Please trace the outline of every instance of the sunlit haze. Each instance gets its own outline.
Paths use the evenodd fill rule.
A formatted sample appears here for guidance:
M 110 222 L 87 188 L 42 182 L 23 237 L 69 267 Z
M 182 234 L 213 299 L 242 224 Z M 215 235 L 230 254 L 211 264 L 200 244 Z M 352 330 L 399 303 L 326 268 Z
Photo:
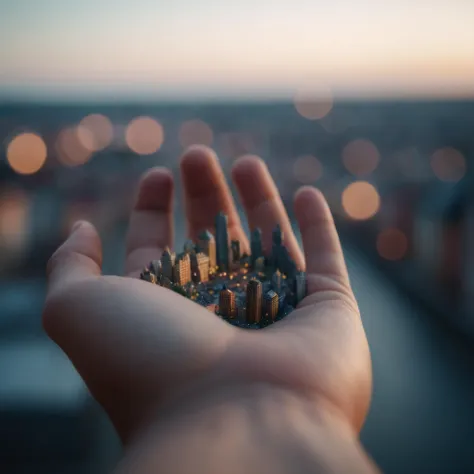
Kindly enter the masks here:
M 311 91 L 330 90 L 334 97 L 474 97 L 474 0 L 331 0 L 241 0 L 235 3 L 216 0 L 176 0 L 169 2 L 154 0 L 80 0 L 18 0 L 10 1 L 0 0 L 0 96 L 4 98 L 139 98 L 154 97 L 162 99 L 234 97 L 290 98 L 303 89 Z

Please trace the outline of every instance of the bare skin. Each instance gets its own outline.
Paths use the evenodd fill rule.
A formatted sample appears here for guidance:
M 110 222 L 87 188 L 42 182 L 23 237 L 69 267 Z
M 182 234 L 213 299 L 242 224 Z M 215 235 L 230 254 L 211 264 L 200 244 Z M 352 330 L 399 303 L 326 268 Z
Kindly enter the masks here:
M 152 169 L 143 177 L 128 229 L 125 277 L 101 276 L 101 241 L 92 224 L 79 222 L 65 243 L 53 254 L 48 266 L 49 287 L 43 317 L 45 330 L 70 358 L 93 394 L 108 414 L 125 445 L 124 457 L 116 472 L 152 473 L 373 472 L 377 471 L 358 443 L 358 434 L 368 411 L 371 391 L 371 369 L 369 349 L 330 211 L 322 195 L 315 188 L 301 188 L 295 196 L 294 205 L 305 251 L 300 250 L 277 189 L 264 163 L 254 158 L 243 158 L 235 164 L 232 174 L 251 227 L 261 227 L 267 249 L 274 226 L 279 223 L 285 233 L 285 243 L 299 267 L 307 269 L 308 295 L 286 319 L 261 331 L 244 331 L 229 325 L 201 307 L 175 293 L 137 279 L 142 268 L 161 254 L 164 247 L 173 245 L 173 177 L 166 169 Z M 180 160 L 189 237 L 193 238 L 206 227 L 212 229 L 216 212 L 223 211 L 229 216 L 229 234 L 249 246 L 218 160 L 210 149 L 193 147 Z

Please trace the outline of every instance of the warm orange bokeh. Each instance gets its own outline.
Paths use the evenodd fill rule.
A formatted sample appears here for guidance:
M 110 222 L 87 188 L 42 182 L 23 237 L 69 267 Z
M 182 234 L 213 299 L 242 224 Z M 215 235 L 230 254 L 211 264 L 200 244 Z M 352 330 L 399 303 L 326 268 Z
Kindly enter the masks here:
M 5 192 L 0 195 L 0 247 L 6 247 L 10 249 L 17 249 L 23 246 L 28 236 L 29 202 L 27 194 L 21 190 L 13 190 L 15 191 Z
M 305 155 L 297 158 L 293 166 L 293 172 L 296 180 L 303 184 L 312 184 L 319 179 L 320 179 L 323 173 L 323 167 L 320 161 L 315 157 L 311 155 Z
M 63 129 L 58 135 L 56 142 L 56 150 L 58 159 L 63 165 L 72 167 L 82 165 L 86 163 L 91 158 L 92 154 L 90 150 L 83 145 L 77 133 L 77 129 L 73 127 Z
M 466 170 L 466 162 L 464 157 L 461 152 L 460 152 L 454 148 L 448 147 L 442 148 L 435 151 L 431 157 L 431 166 L 434 173 L 440 180 L 450 182 L 456 182 L 460 180 L 464 177 Z
M 47 148 L 43 139 L 38 135 L 34 133 L 22 133 L 13 138 L 7 146 L 6 156 L 9 163 L 13 170 L 20 174 L 28 175 L 33 174 L 40 170 L 46 161 L 47 155 Z
M 365 220 L 374 216 L 378 211 L 380 207 L 380 197 L 375 187 L 369 183 L 364 181 L 360 181 L 349 184 L 342 193 L 342 205 L 345 212 L 350 218 L 357 220 Z
M 365 139 L 357 139 L 348 143 L 344 148 L 342 152 L 342 158 L 345 168 L 352 174 L 360 177 L 369 175 L 377 168 L 380 157 L 378 149 L 373 142 Z
M 92 114 L 83 118 L 80 122 L 77 128 L 77 132 L 78 138 L 83 147 L 91 152 L 99 151 L 109 146 L 113 139 L 114 131 L 112 123 L 106 116 L 99 114 Z
M 211 128 L 208 124 L 201 120 L 197 119 L 183 122 L 180 128 L 179 133 L 179 141 L 182 147 L 186 148 L 192 145 L 200 145 L 211 146 L 213 142 L 213 132 Z
M 131 150 L 140 155 L 149 155 L 158 151 L 162 146 L 164 139 L 164 133 L 162 125 L 151 117 L 141 116 L 132 120 L 126 128 L 125 137 L 127 145 Z
M 382 231 L 378 234 L 376 245 L 379 254 L 383 259 L 394 261 L 402 259 L 406 255 L 408 248 L 408 241 L 406 235 L 401 230 L 394 228 L 390 228 Z

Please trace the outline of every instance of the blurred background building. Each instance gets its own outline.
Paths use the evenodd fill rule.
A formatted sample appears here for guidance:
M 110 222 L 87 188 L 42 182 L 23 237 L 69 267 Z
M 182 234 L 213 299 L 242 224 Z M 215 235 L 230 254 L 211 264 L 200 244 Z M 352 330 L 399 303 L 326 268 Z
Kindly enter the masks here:
M 18 0 L 0 3 L 0 324 L 0 472 L 103 472 L 115 463 L 120 447 L 106 419 L 91 399 L 72 366 L 42 332 L 40 318 L 45 288 L 45 263 L 75 220 L 85 218 L 96 224 L 105 245 L 104 273 L 121 273 L 124 235 L 138 177 L 152 165 L 168 166 L 178 176 L 178 157 L 189 144 L 205 144 L 216 149 L 226 173 L 236 158 L 248 154 L 259 155 L 268 163 L 291 215 L 292 194 L 304 183 L 321 188 L 335 215 L 373 353 L 375 385 L 372 408 L 362 435 L 363 444 L 386 473 L 458 473 L 474 471 L 474 393 L 472 344 L 474 333 L 474 203 L 473 191 L 474 119 L 474 3 L 470 0 L 409 1 L 341 0 L 261 0 L 230 2 L 179 0 L 174 2 L 85 0 L 80 2 Z M 177 221 L 178 246 L 185 242 L 184 222 Z M 176 197 L 176 215 L 183 215 L 179 188 Z

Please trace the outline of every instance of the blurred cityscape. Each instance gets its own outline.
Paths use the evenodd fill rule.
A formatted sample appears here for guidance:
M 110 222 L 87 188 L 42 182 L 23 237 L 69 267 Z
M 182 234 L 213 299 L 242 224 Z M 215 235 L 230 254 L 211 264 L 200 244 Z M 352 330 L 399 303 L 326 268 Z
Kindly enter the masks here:
M 0 373 L 5 383 L 0 383 L 0 461 L 4 455 L 10 469 L 4 472 L 32 472 L 14 467 L 25 451 L 34 466 L 38 457 L 45 460 L 45 472 L 53 472 L 53 459 L 61 452 L 66 461 L 85 458 L 86 450 L 91 456 L 91 465 L 74 462 L 72 467 L 57 472 L 94 472 L 110 464 L 118 452 L 109 427 L 90 401 L 82 384 L 67 362 L 52 345 L 43 344 L 40 317 L 46 282 L 44 280 L 46 260 L 65 237 L 72 223 L 82 217 L 97 225 L 105 251 L 104 273 L 121 273 L 124 234 L 138 179 L 149 166 L 166 166 L 179 178 L 179 157 L 186 147 L 198 143 L 214 147 L 227 174 L 236 158 L 248 154 L 261 156 L 268 164 L 290 213 L 292 196 L 299 186 L 307 184 L 321 188 L 334 213 L 349 260 L 350 271 L 357 274 L 365 267 L 370 275 L 382 275 L 383 285 L 396 288 L 386 304 L 380 303 L 378 318 L 390 318 L 398 302 L 408 300 L 408 307 L 421 307 L 419 319 L 430 319 L 419 324 L 441 324 L 449 339 L 457 341 L 474 337 L 474 180 L 472 167 L 474 153 L 474 101 L 333 101 L 330 97 L 320 101 L 298 96 L 293 103 L 81 104 L 79 105 L 4 104 L 0 106 L 0 136 L 4 146 L 0 150 Z M 379 444 L 369 418 L 367 447 L 387 472 L 420 472 L 421 458 L 405 453 L 410 461 L 399 471 Z M 186 237 L 178 178 L 175 215 L 177 219 L 177 243 L 181 247 Z M 361 309 L 371 306 L 369 284 L 376 290 L 381 284 L 378 276 L 365 277 Z M 370 342 L 374 323 L 371 315 L 365 320 Z M 474 461 L 465 450 L 462 467 Z M 50 433 L 43 438 L 39 427 L 46 423 Z M 469 427 L 464 432 L 456 425 L 458 435 L 474 434 Z M 109 441 L 100 445 L 99 432 Z M 465 390 L 472 395 L 472 384 Z

